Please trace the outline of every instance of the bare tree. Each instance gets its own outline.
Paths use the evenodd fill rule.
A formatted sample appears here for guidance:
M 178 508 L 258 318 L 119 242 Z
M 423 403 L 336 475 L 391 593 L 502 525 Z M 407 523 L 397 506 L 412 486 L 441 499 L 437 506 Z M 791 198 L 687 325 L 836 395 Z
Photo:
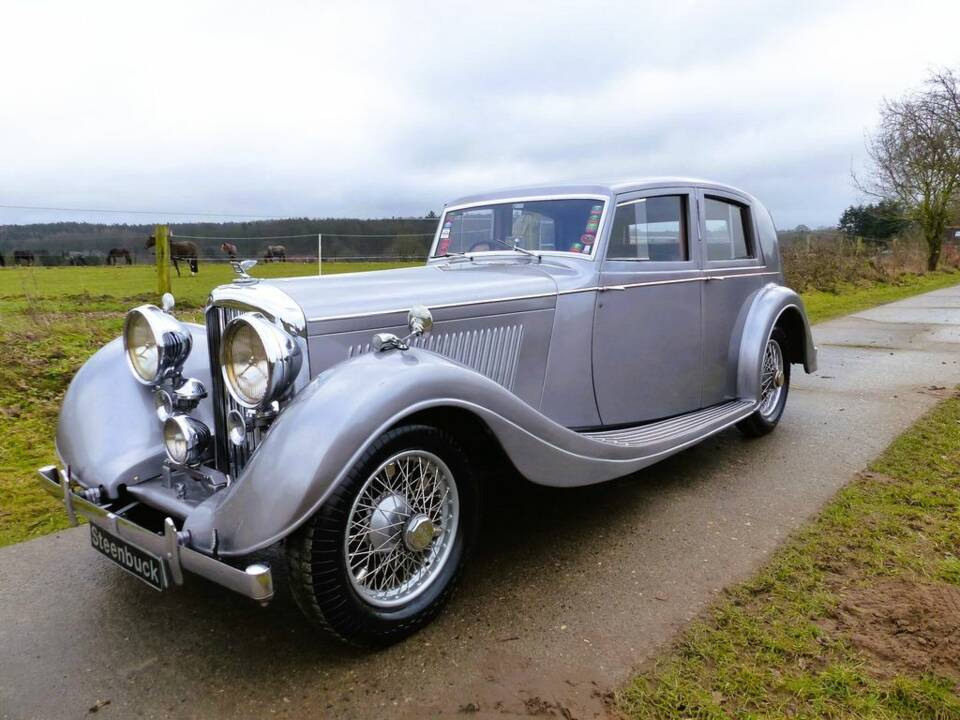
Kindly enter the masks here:
M 960 83 L 953 70 L 943 70 L 931 74 L 922 90 L 899 100 L 885 101 L 881 107 L 879 128 L 867 141 L 867 151 L 872 163 L 867 182 L 856 182 L 860 188 L 871 195 L 901 202 L 909 218 L 919 225 L 928 247 L 928 270 L 935 270 L 939 261 L 944 234 L 960 189 Z

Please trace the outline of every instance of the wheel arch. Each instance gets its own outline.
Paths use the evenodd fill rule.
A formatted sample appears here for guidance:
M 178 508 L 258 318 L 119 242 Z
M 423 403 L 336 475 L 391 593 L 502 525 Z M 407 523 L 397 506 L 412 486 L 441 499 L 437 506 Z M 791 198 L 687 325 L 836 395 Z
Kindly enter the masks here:
M 781 328 L 788 337 L 788 362 L 802 364 L 807 373 L 815 372 L 817 365 L 817 352 L 801 298 L 796 292 L 781 285 L 771 283 L 763 287 L 754 297 L 747 315 L 740 344 L 738 362 L 737 391 L 740 398 L 754 400 L 759 399 L 761 363 L 767 342 L 775 328 Z
M 520 474 L 503 447 L 499 439 L 487 423 L 481 416 L 467 408 L 453 405 L 439 404 L 415 411 L 396 420 L 390 429 L 410 424 L 420 424 L 433 426 L 449 432 L 475 457 L 482 458 L 482 472 L 502 472 Z
M 804 316 L 796 306 L 791 305 L 784 308 L 777 317 L 774 328 L 782 330 L 786 337 L 785 359 L 792 364 L 805 364 L 806 360 L 805 350 L 807 327 Z

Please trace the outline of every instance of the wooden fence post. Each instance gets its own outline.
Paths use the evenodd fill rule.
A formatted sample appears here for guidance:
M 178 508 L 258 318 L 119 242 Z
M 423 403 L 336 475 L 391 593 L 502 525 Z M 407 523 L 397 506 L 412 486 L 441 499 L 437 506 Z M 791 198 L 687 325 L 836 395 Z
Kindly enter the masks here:
M 169 228 L 164 225 L 158 225 L 155 227 L 156 249 L 156 256 L 158 283 L 158 294 L 162 296 L 165 292 L 171 292 L 170 263 L 169 232 Z

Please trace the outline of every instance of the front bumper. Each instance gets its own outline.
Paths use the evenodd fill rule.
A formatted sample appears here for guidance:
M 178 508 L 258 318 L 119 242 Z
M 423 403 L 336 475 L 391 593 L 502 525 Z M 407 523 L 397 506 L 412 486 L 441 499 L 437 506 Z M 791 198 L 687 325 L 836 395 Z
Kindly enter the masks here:
M 71 523 L 77 525 L 77 515 L 82 515 L 90 522 L 112 534 L 160 558 L 166 567 L 168 577 L 177 585 L 183 585 L 183 571 L 187 570 L 265 605 L 274 596 L 272 574 L 269 565 L 258 562 L 242 570 L 193 549 L 184 544 L 189 539 L 177 531 L 172 519 L 166 518 L 162 535 L 142 527 L 73 491 L 67 474 L 52 464 L 39 469 L 39 483 L 44 490 L 62 501 Z

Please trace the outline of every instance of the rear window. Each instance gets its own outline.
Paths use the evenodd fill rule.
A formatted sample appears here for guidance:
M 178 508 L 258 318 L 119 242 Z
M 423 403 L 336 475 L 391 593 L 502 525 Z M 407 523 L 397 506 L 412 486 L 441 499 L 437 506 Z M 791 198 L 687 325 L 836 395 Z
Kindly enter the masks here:
M 713 197 L 705 197 L 705 217 L 707 252 L 707 259 L 711 261 L 739 260 L 756 257 L 751 229 L 749 209 L 744 205 Z

